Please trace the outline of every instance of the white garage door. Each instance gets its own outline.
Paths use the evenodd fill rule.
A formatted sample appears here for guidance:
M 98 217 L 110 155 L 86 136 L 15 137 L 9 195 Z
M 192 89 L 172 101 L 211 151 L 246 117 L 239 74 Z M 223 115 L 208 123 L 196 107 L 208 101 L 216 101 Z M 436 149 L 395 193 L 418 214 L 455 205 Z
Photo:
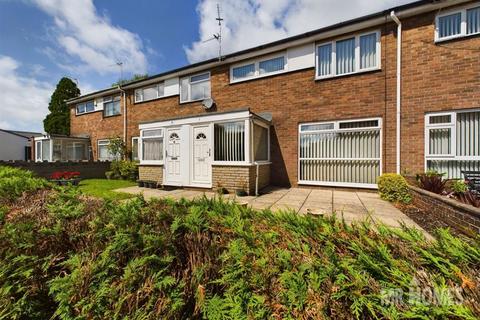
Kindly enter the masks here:
M 299 125 L 299 184 L 376 188 L 376 180 L 381 172 L 381 118 L 317 123 L 308 123 Z

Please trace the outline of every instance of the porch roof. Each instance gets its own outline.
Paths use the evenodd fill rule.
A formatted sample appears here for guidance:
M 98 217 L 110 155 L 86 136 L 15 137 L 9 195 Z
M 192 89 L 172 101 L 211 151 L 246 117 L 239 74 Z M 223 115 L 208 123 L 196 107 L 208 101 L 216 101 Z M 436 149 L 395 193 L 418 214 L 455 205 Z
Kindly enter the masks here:
M 161 125 L 174 125 L 178 124 L 179 120 L 187 120 L 191 119 L 193 123 L 194 122 L 209 122 L 226 120 L 231 119 L 248 117 L 252 117 L 263 122 L 267 124 L 271 124 L 271 114 L 264 113 L 260 115 L 250 111 L 250 108 L 241 108 L 241 109 L 219 112 L 212 112 L 201 114 L 196 114 L 166 118 L 146 121 L 140 122 L 140 130 L 143 127 L 151 127 L 152 124 Z

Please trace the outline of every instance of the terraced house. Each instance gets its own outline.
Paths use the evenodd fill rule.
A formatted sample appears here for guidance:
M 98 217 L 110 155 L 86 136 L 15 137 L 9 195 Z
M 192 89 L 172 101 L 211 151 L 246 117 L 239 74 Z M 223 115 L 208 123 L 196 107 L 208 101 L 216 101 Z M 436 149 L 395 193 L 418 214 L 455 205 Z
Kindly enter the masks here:
M 124 137 L 134 159 L 140 160 L 140 179 L 156 180 L 161 185 L 209 188 L 245 188 L 250 194 L 269 184 L 283 186 L 309 185 L 376 188 L 376 177 L 385 172 L 402 172 L 415 173 L 431 169 L 447 172 L 450 177 L 459 177 L 462 169 L 480 170 L 480 1 L 420 1 L 231 54 L 160 74 L 116 88 L 110 88 L 71 100 L 71 136 L 89 138 L 92 157 L 99 160 L 109 159 L 107 148 L 109 136 Z

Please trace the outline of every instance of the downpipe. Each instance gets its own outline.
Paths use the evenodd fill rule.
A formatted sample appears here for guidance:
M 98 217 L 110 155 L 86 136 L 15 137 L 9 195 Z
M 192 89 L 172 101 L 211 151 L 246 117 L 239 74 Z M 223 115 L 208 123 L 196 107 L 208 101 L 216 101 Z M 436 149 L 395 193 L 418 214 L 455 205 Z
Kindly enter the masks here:
M 401 74 L 402 42 L 402 23 L 396 15 L 393 10 L 390 14 L 392 19 L 397 25 L 397 58 L 396 91 L 396 173 L 399 174 L 401 173 L 401 117 Z

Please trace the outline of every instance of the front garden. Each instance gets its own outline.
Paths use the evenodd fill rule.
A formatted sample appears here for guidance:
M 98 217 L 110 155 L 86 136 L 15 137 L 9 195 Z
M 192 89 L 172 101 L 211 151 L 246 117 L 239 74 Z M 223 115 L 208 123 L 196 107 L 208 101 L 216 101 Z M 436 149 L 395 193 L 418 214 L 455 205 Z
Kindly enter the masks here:
M 127 203 L 86 197 L 79 188 L 55 186 L 24 171 L 0 168 L 0 319 L 267 319 L 375 319 L 432 318 L 475 319 L 480 318 L 480 239 L 462 240 L 441 229 L 436 231 L 437 242 L 428 242 L 420 232 L 413 229 L 390 229 L 383 226 L 373 227 L 366 222 L 349 225 L 336 218 L 300 216 L 293 212 L 256 211 L 221 199 L 188 201 L 155 200 L 147 202 L 139 196 Z

